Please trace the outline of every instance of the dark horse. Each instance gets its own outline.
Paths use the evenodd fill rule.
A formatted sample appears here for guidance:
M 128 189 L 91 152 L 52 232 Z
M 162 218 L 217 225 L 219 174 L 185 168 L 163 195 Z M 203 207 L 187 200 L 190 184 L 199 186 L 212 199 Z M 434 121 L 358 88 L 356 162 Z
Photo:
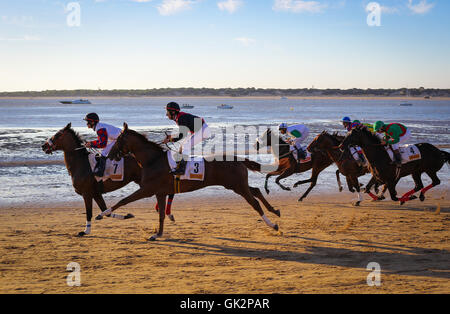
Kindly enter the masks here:
M 352 130 L 346 137 L 342 143 L 342 146 L 353 144 L 360 146 L 365 156 L 369 163 L 372 175 L 378 180 L 386 184 L 393 201 L 398 201 L 396 190 L 396 185 L 401 177 L 411 175 L 415 183 L 415 188 L 402 196 L 400 200 L 402 205 L 407 201 L 414 199 L 413 195 L 417 192 L 421 191 L 420 198 L 421 202 L 425 200 L 425 193 L 430 189 L 440 184 L 440 180 L 437 176 L 437 172 L 442 168 L 445 163 L 450 163 L 450 154 L 437 148 L 430 144 L 426 143 L 416 144 L 421 154 L 421 159 L 403 164 L 399 172 L 389 156 L 385 148 L 381 143 L 379 138 L 364 127 L 359 127 Z M 424 188 L 421 177 L 424 172 L 431 178 L 432 184 Z
M 311 183 L 309 187 L 299 200 L 302 201 L 316 185 L 318 176 L 322 171 L 334 162 L 326 154 L 321 152 L 313 153 L 310 161 L 299 163 L 296 161 L 290 149 L 290 145 L 279 135 L 277 144 L 272 143 L 272 131 L 270 127 L 262 136 L 257 139 L 256 146 L 258 153 L 261 147 L 270 147 L 272 154 L 276 159 L 278 163 L 278 169 L 267 174 L 265 181 L 265 189 L 268 195 L 269 194 L 268 183 L 269 178 L 276 175 L 280 175 L 276 178 L 275 182 L 284 190 L 290 191 L 290 188 L 283 186 L 279 181 L 296 173 L 302 173 L 312 169 L 312 174 L 310 179 L 297 182 L 294 186 L 295 187 L 302 184 Z M 339 170 L 336 171 L 336 175 L 340 191 L 342 191 L 342 186 L 340 185 Z
M 358 194 L 358 200 L 353 204 L 358 207 L 363 200 L 360 189 L 361 186 L 357 178 L 370 172 L 366 166 L 360 166 L 351 155 L 348 149 L 343 152 L 338 148 L 344 138 L 336 133 L 332 135 L 325 131 L 320 134 L 308 145 L 308 150 L 312 152 L 316 152 L 320 151 L 326 153 L 329 157 L 337 166 L 339 170 L 346 178 L 349 191 L 353 193 L 356 191 Z M 370 192 L 366 187 L 366 193 Z
M 255 162 L 245 159 L 238 161 L 205 161 L 205 176 L 204 181 L 185 181 L 177 182 L 174 176 L 169 173 L 170 169 L 167 157 L 167 152 L 159 145 L 149 140 L 143 135 L 129 129 L 126 123 L 124 123 L 124 129 L 109 153 L 108 158 L 116 159 L 131 152 L 142 167 L 142 178 L 140 184 L 141 188 L 131 195 L 123 199 L 111 208 L 97 217 L 99 219 L 120 207 L 143 198 L 151 197 L 156 194 L 157 201 L 161 208 L 165 208 L 165 200 L 166 196 L 177 192 L 182 193 L 194 191 L 208 186 L 219 185 L 231 190 L 240 195 L 258 212 L 267 225 L 275 230 L 278 230 L 278 225 L 272 223 L 265 215 L 257 199 L 261 200 L 267 209 L 274 214 L 280 217 L 280 211 L 275 209 L 267 202 L 258 188 L 253 188 L 248 185 L 248 169 L 255 171 L 261 171 L 261 165 Z M 155 240 L 163 235 L 163 231 L 165 214 L 163 210 L 159 210 L 159 231 L 148 240 Z M 230 158 L 221 158 L 221 160 L 229 160 Z
M 92 172 L 88 157 L 89 153 L 83 145 L 83 142 L 75 131 L 71 127 L 70 122 L 66 127 L 60 130 L 42 145 L 42 149 L 46 154 L 50 154 L 55 151 L 60 150 L 64 151 L 64 159 L 66 167 L 72 179 L 72 183 L 76 193 L 82 196 L 85 202 L 87 225 L 85 231 L 79 232 L 78 236 L 83 236 L 90 233 L 90 225 L 92 217 L 92 200 L 95 200 L 102 212 L 108 209 L 102 196 L 104 194 L 119 189 L 133 181 L 138 184 L 141 182 L 141 169 L 134 158 L 130 156 L 125 157 L 124 164 L 124 177 L 122 181 L 113 181 L 109 179 L 101 183 L 97 182 Z M 117 215 L 111 215 L 112 218 L 125 219 L 133 218 L 133 215 L 129 214 L 125 216 Z

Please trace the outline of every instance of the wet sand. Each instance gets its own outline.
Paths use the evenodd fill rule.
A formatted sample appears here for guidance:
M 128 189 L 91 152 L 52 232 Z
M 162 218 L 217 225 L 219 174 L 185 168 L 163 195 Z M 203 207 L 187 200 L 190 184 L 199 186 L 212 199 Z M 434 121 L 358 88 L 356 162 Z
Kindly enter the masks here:
M 270 293 L 294 294 L 301 293 L 450 293 L 450 204 L 448 188 L 429 192 L 426 202 L 414 201 L 402 206 L 389 200 L 377 203 L 366 202 L 360 207 L 353 207 L 350 201 L 353 197 L 349 193 L 313 195 L 302 203 L 297 203 L 298 193 L 279 192 L 266 197 L 274 207 L 281 210 L 281 219 L 266 211 L 268 218 L 280 225 L 280 233 L 268 228 L 254 210 L 241 198 L 232 194 L 215 198 L 202 198 L 200 191 L 188 197 L 180 196 L 175 199 L 173 207 L 176 223 L 166 220 L 164 237 L 154 242 L 146 241 L 158 225 L 158 217 L 154 209 L 154 199 L 141 201 L 118 210 L 118 213 L 133 213 L 137 218 L 124 221 L 108 218 L 101 221 L 94 221 L 91 235 L 81 238 L 74 236 L 84 229 L 85 218 L 83 202 L 0 208 L 0 293 L 221 293 Z M 66 279 L 69 273 L 66 268 L 70 262 L 79 263 L 81 270 L 81 286 L 68 287 Z M 379 263 L 381 270 L 381 286 L 368 286 L 367 278 L 371 271 L 366 269 L 370 262 Z M 99 213 L 96 206 L 93 213 Z

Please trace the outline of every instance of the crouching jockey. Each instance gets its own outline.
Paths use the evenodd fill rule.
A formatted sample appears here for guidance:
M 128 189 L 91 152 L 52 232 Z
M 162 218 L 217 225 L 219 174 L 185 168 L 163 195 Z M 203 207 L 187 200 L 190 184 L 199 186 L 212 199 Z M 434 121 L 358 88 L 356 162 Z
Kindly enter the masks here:
M 280 133 L 284 135 L 287 134 L 290 138 L 288 139 L 290 146 L 291 151 L 297 150 L 298 163 L 299 162 L 307 157 L 306 152 L 302 148 L 301 143 L 305 141 L 309 135 L 309 129 L 307 126 L 299 124 L 288 127 L 287 123 L 282 123 L 279 127 Z
M 377 121 L 374 125 L 374 130 L 378 133 L 384 134 L 384 138 L 382 141 L 382 145 L 391 145 L 392 150 L 394 154 L 394 163 L 399 167 L 401 166 L 402 160 L 401 154 L 399 150 L 401 144 L 405 143 L 409 140 L 411 136 L 411 132 L 403 125 L 399 123 L 392 123 L 388 125 L 381 121 Z
M 171 120 L 175 121 L 179 128 L 179 135 L 174 138 L 169 134 L 163 142 L 163 143 L 174 142 L 181 142 L 180 151 L 179 149 L 180 158 L 176 158 L 177 162 L 177 166 L 171 173 L 174 175 L 183 175 L 185 171 L 187 161 L 185 156 L 190 156 L 194 146 L 200 143 L 211 136 L 210 130 L 204 119 L 191 114 L 180 111 L 180 107 L 176 102 L 171 102 L 166 107 L 166 116 Z
M 349 149 L 351 154 L 357 163 L 360 167 L 364 166 L 365 162 L 365 159 L 363 154 L 361 150 L 358 146 L 350 146 Z M 363 126 L 365 124 L 363 124 L 358 120 L 351 121 L 350 117 L 344 117 L 342 120 L 343 125 L 347 131 L 348 132 L 349 132 L 354 129 L 354 128 Z
M 92 129 L 96 132 L 98 137 L 95 141 L 88 142 L 84 145 L 88 148 L 97 148 L 102 150 L 100 158 L 97 161 L 94 171 L 94 175 L 99 177 L 103 177 L 105 169 L 107 157 L 111 149 L 115 143 L 121 132 L 121 129 L 120 129 L 108 124 L 98 122 L 100 121 L 99 116 L 95 113 L 90 113 L 85 116 L 84 120 L 87 122 L 87 127 Z

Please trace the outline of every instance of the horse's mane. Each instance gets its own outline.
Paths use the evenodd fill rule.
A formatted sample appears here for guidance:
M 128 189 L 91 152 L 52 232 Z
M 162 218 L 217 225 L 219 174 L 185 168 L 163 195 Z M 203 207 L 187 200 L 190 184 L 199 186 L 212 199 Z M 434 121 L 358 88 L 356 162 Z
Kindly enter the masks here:
M 81 138 L 80 134 L 70 127 L 70 128 L 65 129 L 68 131 L 72 134 L 74 139 L 75 139 L 77 146 L 82 146 L 84 142 Z
M 137 137 L 146 144 L 153 147 L 155 150 L 159 151 L 164 152 L 164 148 L 161 145 L 150 140 L 144 135 L 140 133 L 130 129 L 127 129 L 127 132 Z
M 332 138 L 335 142 L 339 143 L 343 143 L 341 142 L 343 141 L 344 137 L 339 135 L 338 132 L 335 132 L 331 134 L 327 132 L 329 131 L 323 131 L 322 134 L 324 134 Z
M 372 141 L 376 144 L 380 144 L 381 143 L 380 139 L 376 134 L 371 132 L 366 126 L 362 125 L 355 128 L 362 132 Z

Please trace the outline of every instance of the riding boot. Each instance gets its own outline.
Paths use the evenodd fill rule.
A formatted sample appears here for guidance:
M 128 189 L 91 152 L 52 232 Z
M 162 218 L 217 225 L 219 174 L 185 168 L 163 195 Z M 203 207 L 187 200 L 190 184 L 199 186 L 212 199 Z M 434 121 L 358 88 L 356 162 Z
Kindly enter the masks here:
M 302 160 L 306 159 L 306 152 L 301 148 L 296 148 L 297 152 L 298 160 L 299 164 L 301 161 Z
M 184 175 L 186 168 L 187 161 L 184 158 L 177 162 L 177 165 L 175 169 L 170 172 L 171 174 L 176 175 Z
M 394 158 L 394 163 L 397 167 L 401 167 L 402 163 L 402 158 L 401 154 L 399 150 L 394 150 L 393 148 L 392 152 L 393 150 Z
M 98 160 L 94 169 L 94 175 L 98 177 L 103 177 L 106 165 L 106 157 L 104 156 L 100 156 L 100 157 Z

